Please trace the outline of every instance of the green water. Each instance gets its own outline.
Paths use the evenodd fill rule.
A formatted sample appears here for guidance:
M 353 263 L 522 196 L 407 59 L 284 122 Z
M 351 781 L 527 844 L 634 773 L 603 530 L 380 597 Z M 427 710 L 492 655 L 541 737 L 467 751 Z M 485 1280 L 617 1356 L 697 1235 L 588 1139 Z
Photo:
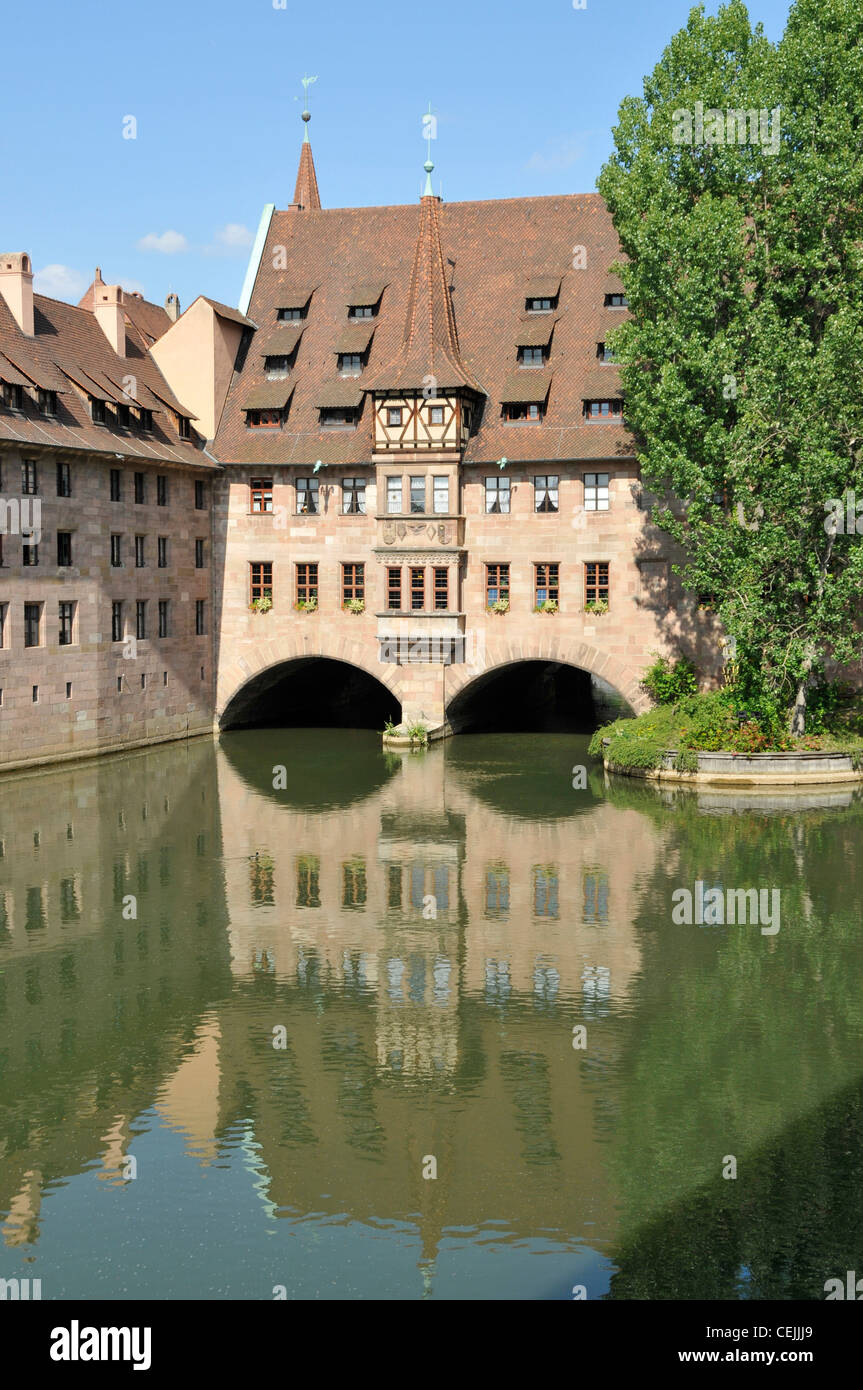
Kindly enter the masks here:
M 576 1285 L 590 1298 L 824 1298 L 824 1281 L 863 1268 L 863 928 L 860 916 L 863 804 L 855 788 L 807 792 L 803 797 L 679 792 L 603 777 L 579 736 L 469 735 L 417 755 L 384 754 L 374 733 L 334 730 L 254 730 L 0 783 L 0 1278 L 40 1279 L 42 1298 L 339 1298 L 570 1298 Z M 781 928 L 675 924 L 671 894 L 698 881 L 710 887 L 780 889 Z M 573 766 L 588 765 L 587 787 L 573 788 Z

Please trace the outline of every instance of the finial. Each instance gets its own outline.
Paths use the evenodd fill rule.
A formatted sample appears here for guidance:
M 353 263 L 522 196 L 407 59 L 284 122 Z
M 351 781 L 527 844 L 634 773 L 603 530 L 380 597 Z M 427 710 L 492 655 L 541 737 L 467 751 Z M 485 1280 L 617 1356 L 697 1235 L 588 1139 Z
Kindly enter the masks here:
M 436 120 L 432 113 L 431 101 L 429 103 L 428 113 L 423 118 L 427 143 L 427 159 L 423 166 L 426 173 L 426 180 L 423 197 L 434 196 L 431 180 L 431 174 L 434 168 L 434 164 L 431 159 L 431 140 L 436 136 Z
M 304 143 L 309 143 L 308 124 L 311 118 L 311 114 L 308 108 L 308 90 L 311 85 L 318 80 L 316 76 L 309 77 L 305 76 L 301 80 L 304 90 L 304 94 L 305 102 L 301 117 L 305 124 L 304 137 Z

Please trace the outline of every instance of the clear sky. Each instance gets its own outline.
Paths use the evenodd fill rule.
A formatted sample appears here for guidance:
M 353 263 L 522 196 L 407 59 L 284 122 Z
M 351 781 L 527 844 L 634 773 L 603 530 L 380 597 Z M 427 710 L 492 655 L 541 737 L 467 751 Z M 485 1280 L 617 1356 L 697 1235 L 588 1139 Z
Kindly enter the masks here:
M 292 197 L 302 131 L 302 75 L 318 76 L 310 90 L 311 138 L 324 207 L 410 202 L 420 196 L 426 152 L 421 121 L 430 100 L 437 119 L 434 188 L 448 201 L 591 191 L 610 147 L 619 100 L 640 89 L 670 36 L 685 23 L 691 0 L 589 0 L 578 10 L 570 0 L 157 0 L 128 5 L 117 0 L 44 0 L 40 5 L 8 5 L 4 11 L 0 95 L 0 251 L 29 251 L 42 292 L 77 301 L 99 263 L 105 280 L 140 290 L 159 303 L 173 289 L 186 307 L 199 292 L 236 305 L 254 232 L 266 201 L 283 208 Z M 751 0 L 750 15 L 776 41 L 784 28 L 790 0 Z

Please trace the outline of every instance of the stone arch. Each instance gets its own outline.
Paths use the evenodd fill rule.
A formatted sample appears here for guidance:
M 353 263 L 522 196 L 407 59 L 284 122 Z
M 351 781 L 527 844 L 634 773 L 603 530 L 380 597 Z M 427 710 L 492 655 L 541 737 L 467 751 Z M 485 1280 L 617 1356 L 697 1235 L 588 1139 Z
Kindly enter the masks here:
M 535 641 L 492 639 L 485 642 L 481 659 L 449 668 L 447 675 L 447 711 L 458 696 L 477 680 L 499 669 L 522 662 L 546 661 L 575 667 L 603 680 L 613 687 L 638 715 L 651 707 L 652 702 L 640 684 L 642 668 L 610 654 L 578 638 L 547 631 Z M 559 617 L 546 619 L 549 627 L 559 622 Z
M 232 704 L 248 684 L 266 672 L 298 661 L 331 660 L 360 669 L 386 688 L 401 706 L 402 698 L 400 668 L 383 664 L 370 658 L 368 640 L 337 637 L 332 639 L 307 633 L 297 633 L 289 637 L 279 637 L 256 647 L 233 659 L 220 671 L 215 714 L 217 722 L 221 726 Z M 321 622 L 320 615 L 299 620 L 310 624 Z

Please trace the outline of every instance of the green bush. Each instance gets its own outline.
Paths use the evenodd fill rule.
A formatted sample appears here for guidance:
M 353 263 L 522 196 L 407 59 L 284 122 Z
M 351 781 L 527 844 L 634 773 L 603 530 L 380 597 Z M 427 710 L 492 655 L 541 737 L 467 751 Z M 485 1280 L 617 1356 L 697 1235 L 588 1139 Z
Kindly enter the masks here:
M 673 661 L 664 656 L 659 656 L 656 660 L 646 671 L 640 683 L 656 704 L 672 704 L 681 699 L 697 692 L 698 684 L 694 666 L 687 658 L 682 656 Z

